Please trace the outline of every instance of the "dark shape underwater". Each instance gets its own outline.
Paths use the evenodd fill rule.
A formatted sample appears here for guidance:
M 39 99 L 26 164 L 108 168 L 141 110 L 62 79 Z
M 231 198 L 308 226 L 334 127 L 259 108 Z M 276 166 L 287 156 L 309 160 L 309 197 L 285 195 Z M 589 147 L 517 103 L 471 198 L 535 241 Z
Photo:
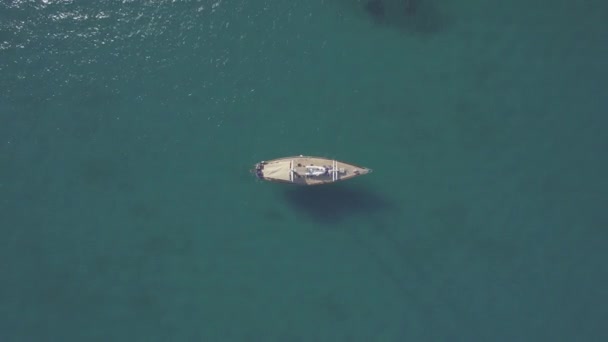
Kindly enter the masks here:
M 387 200 L 376 193 L 368 189 L 361 186 L 353 186 L 353 184 L 332 184 L 327 185 L 308 187 L 287 187 L 284 192 L 287 203 L 294 207 L 295 210 L 302 212 L 310 216 L 315 220 L 327 223 L 334 223 L 353 215 L 369 215 L 389 209 L 391 206 Z
M 381 19 L 384 17 L 385 13 L 385 9 L 384 5 L 383 0 L 368 0 L 364 6 L 364 8 L 368 14 L 375 18 L 376 19 Z

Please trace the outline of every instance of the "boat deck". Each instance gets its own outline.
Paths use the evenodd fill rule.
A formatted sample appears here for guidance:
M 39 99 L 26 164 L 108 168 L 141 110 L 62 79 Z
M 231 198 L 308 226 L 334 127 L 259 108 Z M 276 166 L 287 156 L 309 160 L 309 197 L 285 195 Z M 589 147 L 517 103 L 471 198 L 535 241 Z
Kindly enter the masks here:
M 258 177 L 265 180 L 279 182 L 283 182 L 304 185 L 314 185 L 331 183 L 363 175 L 371 172 L 373 170 L 351 164 L 325 158 L 305 156 L 296 156 L 266 161 L 258 164 Z

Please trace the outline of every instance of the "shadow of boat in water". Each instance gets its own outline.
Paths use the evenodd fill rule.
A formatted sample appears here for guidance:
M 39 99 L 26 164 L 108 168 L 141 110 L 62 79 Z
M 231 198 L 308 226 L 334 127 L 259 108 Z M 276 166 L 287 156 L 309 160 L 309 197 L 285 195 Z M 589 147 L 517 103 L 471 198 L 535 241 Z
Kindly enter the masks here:
M 391 207 L 390 202 L 375 192 L 365 187 L 359 186 L 353 186 L 353 184 L 330 184 L 326 185 L 307 187 L 289 187 L 284 190 L 284 195 L 287 202 L 297 211 L 307 215 L 317 221 L 325 223 L 335 223 L 352 216 L 362 215 L 366 216 L 378 213 L 387 210 Z

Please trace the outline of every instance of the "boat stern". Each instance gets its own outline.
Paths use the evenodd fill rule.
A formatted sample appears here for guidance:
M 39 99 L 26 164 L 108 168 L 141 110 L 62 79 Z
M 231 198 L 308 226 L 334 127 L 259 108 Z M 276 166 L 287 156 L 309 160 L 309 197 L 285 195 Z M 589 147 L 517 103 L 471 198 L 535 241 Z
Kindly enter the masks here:
M 261 161 L 261 162 L 255 164 L 254 168 L 250 171 L 255 174 L 255 176 L 259 179 L 264 179 L 264 175 L 263 170 L 264 170 L 264 166 L 266 163 L 265 161 Z

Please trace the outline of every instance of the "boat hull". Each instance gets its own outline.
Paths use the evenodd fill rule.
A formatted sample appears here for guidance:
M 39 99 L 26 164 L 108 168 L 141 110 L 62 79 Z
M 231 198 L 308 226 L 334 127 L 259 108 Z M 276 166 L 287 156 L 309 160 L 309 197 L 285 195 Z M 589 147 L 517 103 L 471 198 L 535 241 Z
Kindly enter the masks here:
M 348 163 L 322 157 L 308 156 L 299 155 L 301 156 L 286 157 L 257 163 L 252 171 L 260 179 L 265 181 L 309 186 L 314 185 L 319 185 L 338 182 L 371 173 L 371 169 Z

